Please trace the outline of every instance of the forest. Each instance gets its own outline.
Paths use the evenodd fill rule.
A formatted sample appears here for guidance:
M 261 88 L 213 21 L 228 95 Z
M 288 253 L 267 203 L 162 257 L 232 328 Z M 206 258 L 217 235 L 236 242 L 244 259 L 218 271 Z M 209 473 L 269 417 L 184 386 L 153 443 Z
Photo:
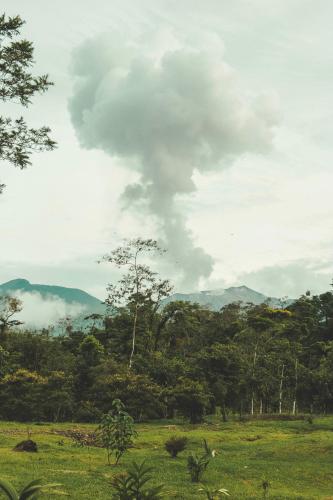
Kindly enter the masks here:
M 224 422 L 231 416 L 278 414 L 330 414 L 333 410 L 333 293 L 329 291 L 318 296 L 307 292 L 292 303 L 276 308 L 264 303 L 260 305 L 231 303 L 216 312 L 194 303 L 175 301 L 163 306 L 162 299 L 170 293 L 171 287 L 167 280 L 161 280 L 139 258 L 142 254 L 159 249 L 155 241 L 136 239 L 115 250 L 103 259 L 120 267 L 125 265 L 127 270 L 118 284 L 109 285 L 106 301 L 108 313 L 104 316 L 95 314 L 88 316 L 81 329 L 74 328 L 69 317 L 62 321 L 63 333 L 56 335 L 51 330 L 29 331 L 15 319 L 15 313 L 21 306 L 17 298 L 2 296 L 0 306 L 0 419 L 24 421 L 63 421 L 96 422 L 109 410 L 114 399 L 120 399 L 136 421 L 183 417 L 191 423 L 201 423 L 206 415 L 218 414 Z

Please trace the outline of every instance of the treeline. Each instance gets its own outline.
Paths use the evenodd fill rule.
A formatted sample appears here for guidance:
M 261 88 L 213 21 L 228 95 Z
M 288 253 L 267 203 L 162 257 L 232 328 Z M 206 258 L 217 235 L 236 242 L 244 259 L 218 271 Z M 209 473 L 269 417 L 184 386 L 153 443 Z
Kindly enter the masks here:
M 110 316 L 89 318 L 87 327 L 77 332 L 67 321 L 66 334 L 53 337 L 46 329 L 42 332 L 17 331 L 14 324 L 1 329 L 0 342 L 0 419 L 24 421 L 96 421 L 109 410 L 114 399 L 121 399 L 134 419 L 169 418 L 182 415 L 193 423 L 200 422 L 206 414 L 220 412 L 221 418 L 226 419 L 232 414 L 296 413 L 301 412 L 328 413 L 333 411 L 333 294 L 328 292 L 318 296 L 304 295 L 286 308 L 275 309 L 266 304 L 258 305 L 233 303 L 216 312 L 192 303 L 172 302 L 162 309 L 152 299 L 130 300 L 127 305 L 113 310 Z M 135 351 L 133 356 L 133 317 L 136 321 Z M 129 367 L 130 356 L 133 364 Z

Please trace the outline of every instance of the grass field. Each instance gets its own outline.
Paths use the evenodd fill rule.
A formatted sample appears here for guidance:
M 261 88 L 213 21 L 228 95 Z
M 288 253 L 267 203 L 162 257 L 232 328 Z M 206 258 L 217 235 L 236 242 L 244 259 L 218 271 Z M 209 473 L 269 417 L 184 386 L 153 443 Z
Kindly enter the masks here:
M 12 481 L 17 488 L 37 477 L 49 482 L 58 482 L 63 485 L 56 496 L 68 494 L 73 499 L 91 498 L 98 499 L 110 499 L 112 492 L 110 481 L 113 475 L 125 469 L 133 460 L 140 461 L 146 458 L 147 464 L 156 468 L 156 483 L 164 482 L 166 486 L 166 498 L 185 499 L 205 498 L 199 490 L 200 485 L 191 483 L 186 468 L 186 460 L 189 451 L 200 450 L 202 439 L 206 438 L 210 446 L 218 451 L 216 458 L 211 462 L 203 479 L 204 484 L 229 490 L 232 499 L 263 499 L 262 483 L 265 479 L 270 482 L 269 499 L 333 499 L 333 417 L 316 418 L 312 425 L 305 421 L 258 421 L 221 423 L 217 422 L 198 426 L 176 425 L 164 422 L 137 425 L 138 436 L 134 447 L 124 456 L 120 465 L 116 468 L 107 465 L 105 450 L 97 448 L 80 448 L 73 445 L 71 440 L 55 434 L 54 429 L 63 430 L 80 427 L 89 430 L 95 428 L 90 425 L 58 424 L 29 425 L 33 440 L 38 443 L 39 453 L 20 453 L 12 451 L 13 446 L 27 436 L 27 425 L 14 423 L 0 423 L 0 478 Z M 187 449 L 175 459 L 170 459 L 163 446 L 166 439 L 175 433 L 187 436 L 189 441 Z M 55 498 L 54 494 L 46 494 L 43 498 Z

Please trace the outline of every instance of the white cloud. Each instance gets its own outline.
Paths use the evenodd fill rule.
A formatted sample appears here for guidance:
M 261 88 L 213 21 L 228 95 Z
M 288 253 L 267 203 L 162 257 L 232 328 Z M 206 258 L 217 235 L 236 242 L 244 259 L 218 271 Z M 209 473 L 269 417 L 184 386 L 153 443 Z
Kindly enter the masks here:
M 24 292 L 18 291 L 13 294 L 23 302 L 23 308 L 21 312 L 16 315 L 16 318 L 24 322 L 24 326 L 30 328 L 41 328 L 56 324 L 61 319 L 68 317 L 74 318 L 85 312 L 85 307 L 78 303 L 69 304 L 57 297 L 50 295 L 46 297 L 42 297 L 38 292 Z

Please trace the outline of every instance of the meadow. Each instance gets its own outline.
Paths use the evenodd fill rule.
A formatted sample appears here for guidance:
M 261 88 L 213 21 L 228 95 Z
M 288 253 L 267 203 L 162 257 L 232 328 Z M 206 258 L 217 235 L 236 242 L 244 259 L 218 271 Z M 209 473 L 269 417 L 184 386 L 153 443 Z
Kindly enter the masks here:
M 33 479 L 40 478 L 47 482 L 55 482 L 63 484 L 58 491 L 44 494 L 43 498 L 68 495 L 72 499 L 93 498 L 110 499 L 113 491 L 111 484 L 112 477 L 125 469 L 134 460 L 138 462 L 144 461 L 155 468 L 154 484 L 165 483 L 166 498 L 183 499 L 194 499 L 205 498 L 199 484 L 191 483 L 186 466 L 189 451 L 200 451 L 203 437 L 217 453 L 216 457 L 212 460 L 203 478 L 203 484 L 215 488 L 227 488 L 232 499 L 263 499 L 262 481 L 269 481 L 269 499 L 305 499 L 333 499 L 333 417 L 315 418 L 312 424 L 305 420 L 282 421 L 278 420 L 251 420 L 243 422 L 222 422 L 213 420 L 200 425 L 193 425 L 163 421 L 136 425 L 138 436 L 132 449 L 124 455 L 118 467 L 108 466 L 105 449 L 76 446 L 71 439 L 58 434 L 57 432 L 77 428 L 87 431 L 95 430 L 92 424 L 24 424 L 1 422 L 0 427 L 0 478 L 11 481 L 18 488 Z M 188 438 L 188 448 L 175 459 L 170 458 L 164 448 L 164 442 L 173 434 L 184 435 Z M 20 441 L 27 438 L 28 432 L 39 447 L 38 453 L 14 452 L 13 447 Z

